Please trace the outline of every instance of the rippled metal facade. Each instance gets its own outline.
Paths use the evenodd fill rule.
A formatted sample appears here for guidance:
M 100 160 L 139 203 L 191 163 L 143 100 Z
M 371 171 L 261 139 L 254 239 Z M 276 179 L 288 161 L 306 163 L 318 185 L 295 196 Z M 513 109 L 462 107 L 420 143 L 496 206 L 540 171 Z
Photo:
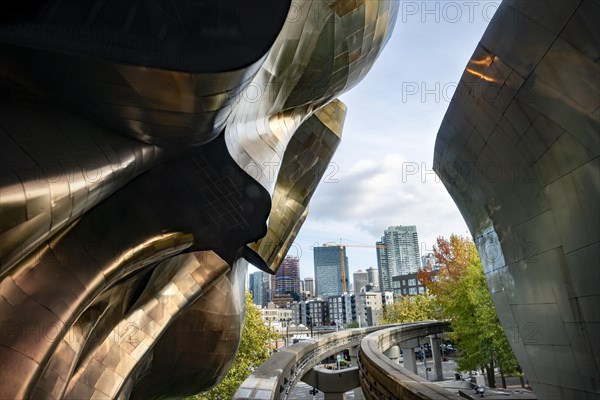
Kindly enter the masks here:
M 165 398 L 194 394 L 212 387 L 226 374 L 237 348 L 244 311 L 244 279 L 248 262 L 274 273 L 307 215 L 307 205 L 339 142 L 346 109 L 336 97 L 356 84 L 370 69 L 392 31 L 399 5 L 394 1 L 202 1 L 168 2 L 49 0 L 15 5 L 0 13 L 0 103 L 1 171 L 0 213 L 1 277 L 0 398 Z
M 503 1 L 468 64 L 439 131 L 435 149 L 436 169 L 466 220 L 479 250 L 488 284 L 501 322 L 525 375 L 539 399 L 588 399 L 600 397 L 600 246 L 600 161 L 600 34 L 597 23 L 600 18 L 600 5 L 593 0 L 574 1 Z

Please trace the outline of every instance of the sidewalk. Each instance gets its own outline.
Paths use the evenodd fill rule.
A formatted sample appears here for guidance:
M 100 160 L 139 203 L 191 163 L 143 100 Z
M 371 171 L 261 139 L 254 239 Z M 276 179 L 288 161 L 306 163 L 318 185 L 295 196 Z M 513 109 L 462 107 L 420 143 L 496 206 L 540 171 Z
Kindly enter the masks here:
M 453 358 L 449 358 L 442 363 L 443 381 L 435 382 L 435 373 L 432 371 L 427 372 L 422 361 L 417 362 L 418 375 L 431 381 L 450 391 L 461 395 L 466 398 L 478 399 L 480 396 L 476 394 L 473 387 L 468 382 L 468 373 L 462 373 L 463 380 L 457 381 L 455 377 L 457 367 Z M 483 379 L 486 390 L 484 396 L 488 399 L 521 399 L 534 400 L 536 397 L 529 387 L 522 388 L 520 380 L 518 376 L 506 376 L 506 389 L 501 387 L 502 382 L 500 374 L 496 374 L 496 388 L 490 388 L 485 375 L 478 375 Z M 426 367 L 433 369 L 433 360 L 428 357 Z

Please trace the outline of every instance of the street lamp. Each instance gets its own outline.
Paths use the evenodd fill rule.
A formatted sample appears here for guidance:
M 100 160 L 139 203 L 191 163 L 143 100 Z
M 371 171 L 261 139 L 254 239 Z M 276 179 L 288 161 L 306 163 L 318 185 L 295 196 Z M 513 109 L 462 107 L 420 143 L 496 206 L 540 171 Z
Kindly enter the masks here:
M 420 338 L 418 338 L 418 343 L 423 359 L 423 363 L 427 381 L 428 379 L 429 381 L 427 364 L 426 359 L 427 361 L 426 350 L 422 343 L 421 345 Z

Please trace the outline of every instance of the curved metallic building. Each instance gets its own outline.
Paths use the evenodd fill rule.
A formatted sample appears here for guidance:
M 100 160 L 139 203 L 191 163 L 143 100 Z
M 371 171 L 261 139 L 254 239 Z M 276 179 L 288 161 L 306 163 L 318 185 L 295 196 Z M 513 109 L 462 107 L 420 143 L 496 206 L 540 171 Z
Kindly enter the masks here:
M 538 397 L 544 399 L 600 399 L 600 246 L 600 160 L 600 34 L 597 23 L 600 19 L 600 4 L 594 0 L 573 1 L 504 1 L 487 29 L 465 71 L 439 131 L 435 149 L 435 167 L 468 224 L 481 256 L 487 280 L 500 320 L 524 372 Z
M 208 389 L 223 379 L 236 353 L 244 311 L 244 279 L 248 262 L 274 273 L 306 217 L 308 203 L 339 142 L 347 108 L 336 97 L 356 84 L 369 70 L 391 34 L 398 9 L 397 1 L 265 0 L 228 1 L 28 0 L 4 6 L 0 15 L 0 132 L 1 141 L 0 208 L 0 399 L 168 398 L 194 394 Z

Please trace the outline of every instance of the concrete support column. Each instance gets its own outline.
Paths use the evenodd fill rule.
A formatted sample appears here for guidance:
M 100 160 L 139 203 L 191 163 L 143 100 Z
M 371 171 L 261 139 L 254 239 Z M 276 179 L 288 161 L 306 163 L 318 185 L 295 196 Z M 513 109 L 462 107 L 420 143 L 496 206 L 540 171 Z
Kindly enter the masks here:
M 436 381 L 441 381 L 444 379 L 443 376 L 442 361 L 440 351 L 440 339 L 436 336 L 430 336 L 430 342 L 432 355 L 434 364 L 435 378 Z
M 414 347 L 410 347 L 404 348 L 405 347 L 402 348 L 404 363 L 404 367 L 415 374 L 417 374 L 418 373 Z
M 364 394 L 363 393 L 361 387 L 357 387 L 359 388 L 354 389 L 354 399 L 357 400 L 365 400 Z
M 324 393 L 324 400 L 346 400 L 347 398 L 346 393 Z
M 395 345 L 394 345 L 384 352 L 385 355 L 389 358 L 395 363 L 399 363 L 400 355 L 400 350 L 399 346 Z
M 349 348 L 350 362 L 352 366 L 358 366 L 358 353 L 359 349 L 357 345 L 356 347 L 353 347 Z

